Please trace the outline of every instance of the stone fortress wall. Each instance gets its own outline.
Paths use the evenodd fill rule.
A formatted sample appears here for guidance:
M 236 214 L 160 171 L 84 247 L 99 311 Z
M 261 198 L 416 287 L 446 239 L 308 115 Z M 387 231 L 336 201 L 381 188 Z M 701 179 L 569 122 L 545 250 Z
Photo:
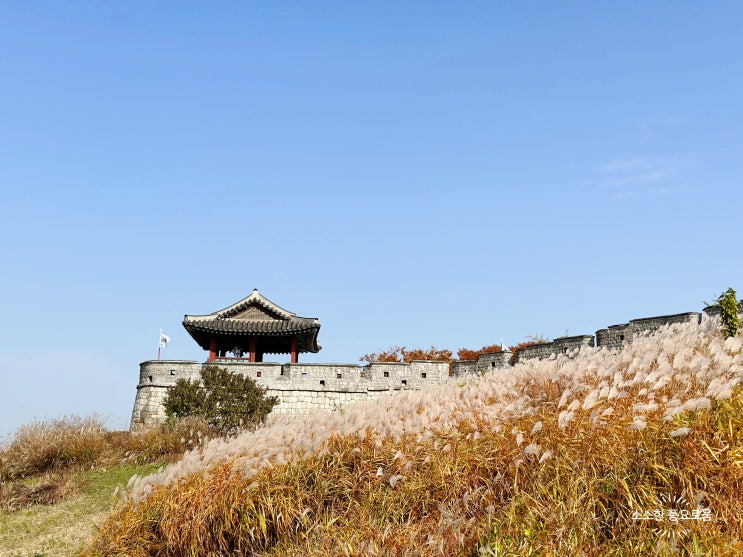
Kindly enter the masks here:
M 354 364 L 293 364 L 236 362 L 218 359 L 214 362 L 206 362 L 250 377 L 259 385 L 267 388 L 267 396 L 277 396 L 279 402 L 272 413 L 277 414 L 303 413 L 315 409 L 337 409 L 349 403 L 376 398 L 382 394 L 407 389 L 420 389 L 424 383 L 442 383 L 449 380 L 449 362 L 415 361 L 408 363 L 376 363 L 369 366 Z M 166 419 L 163 404 L 169 388 L 174 386 L 178 379 L 194 380 L 199 378 L 202 364 L 196 361 L 170 360 L 153 360 L 140 363 L 140 375 L 131 423 L 131 431 L 146 429 L 164 423 Z
M 419 389 L 425 384 L 444 383 L 455 377 L 506 368 L 514 364 L 513 354 L 507 350 L 503 352 L 482 354 L 477 360 L 445 362 L 415 361 L 408 363 L 377 363 L 367 366 L 356 364 L 306 364 L 252 363 L 218 359 L 212 363 L 249 377 L 267 389 L 267 395 L 277 397 L 279 401 L 272 414 L 296 414 L 318 409 L 333 410 L 354 402 L 376 398 L 386 393 L 409 389 Z M 563 354 L 571 357 L 584 347 L 592 347 L 619 350 L 636 336 L 653 332 L 666 325 L 701 321 L 703 315 L 719 316 L 719 306 L 711 306 L 704 309 L 703 313 L 693 312 L 639 319 L 598 330 L 595 336 L 583 335 L 557 338 L 550 342 L 533 345 L 519 351 L 517 360 L 541 359 Z M 158 426 L 166 421 L 163 403 L 169 388 L 173 387 L 178 379 L 199 379 L 202 364 L 196 361 L 174 360 L 151 360 L 140 363 L 140 374 L 130 427 L 133 432 Z M 743 314 L 743 300 L 739 307 Z

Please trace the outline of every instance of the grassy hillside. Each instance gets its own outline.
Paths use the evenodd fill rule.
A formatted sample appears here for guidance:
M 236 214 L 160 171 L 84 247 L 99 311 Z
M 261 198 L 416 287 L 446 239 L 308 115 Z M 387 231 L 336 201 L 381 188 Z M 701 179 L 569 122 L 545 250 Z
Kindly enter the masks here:
M 738 555 L 743 551 L 743 391 L 743 337 L 724 340 L 713 321 L 685 326 L 637 339 L 621 353 L 587 350 L 573 357 L 526 363 L 481 377 L 348 407 L 342 412 L 290 419 L 228 440 L 215 440 L 162 471 L 134 482 L 125 503 L 108 521 L 83 553 L 88 556 L 287 555 Z
M 179 458 L 185 449 L 197 443 L 204 428 L 203 424 L 191 421 L 140 436 L 133 436 L 126 432 L 109 432 L 98 417 L 79 418 L 74 416 L 24 425 L 0 447 L 0 557 L 70 556 L 79 554 L 80 549 L 112 512 L 112 507 L 121 500 L 115 493 L 125 488 L 132 475 L 145 475 L 157 470 L 160 465 Z
M 77 555 L 82 547 L 111 513 L 112 506 L 115 502 L 114 493 L 126 486 L 129 479 L 136 474 L 144 475 L 155 471 L 158 466 L 150 464 L 140 465 L 122 464 L 117 466 L 76 473 L 70 481 L 77 484 L 73 493 L 54 504 L 34 504 L 14 512 L 0 511 L 0 557 L 26 557 L 39 556 L 60 557 Z

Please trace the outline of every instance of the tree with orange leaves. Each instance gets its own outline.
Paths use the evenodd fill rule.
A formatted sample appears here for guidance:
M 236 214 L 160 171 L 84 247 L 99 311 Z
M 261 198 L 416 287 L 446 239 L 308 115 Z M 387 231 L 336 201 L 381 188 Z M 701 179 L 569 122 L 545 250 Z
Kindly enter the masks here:
M 359 361 L 365 361 L 371 364 L 377 362 L 410 362 L 416 360 L 439 361 L 444 361 L 448 362 L 452 360 L 452 351 L 445 349 L 437 349 L 434 345 L 427 349 L 407 349 L 406 347 L 395 346 L 387 350 L 377 353 L 364 354 Z

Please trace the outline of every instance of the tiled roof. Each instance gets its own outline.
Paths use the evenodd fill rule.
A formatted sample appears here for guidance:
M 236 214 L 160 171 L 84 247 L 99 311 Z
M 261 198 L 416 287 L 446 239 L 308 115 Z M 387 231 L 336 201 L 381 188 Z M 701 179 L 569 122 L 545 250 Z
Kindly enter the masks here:
M 309 332 L 319 330 L 320 326 L 315 319 L 298 318 L 294 317 L 284 320 L 264 320 L 256 321 L 240 319 L 218 318 L 207 320 L 190 321 L 186 318 L 182 324 L 188 330 L 195 330 L 225 334 L 280 335 Z
M 213 337 L 252 336 L 279 339 L 301 335 L 303 351 L 317 352 L 320 348 L 316 341 L 320 326 L 318 319 L 301 317 L 280 307 L 264 297 L 255 289 L 249 296 L 222 310 L 206 315 L 184 315 L 183 325 L 195 341 L 205 349 L 209 350 L 209 339 Z
M 206 320 L 210 320 L 216 318 L 230 318 L 251 306 L 258 306 L 263 308 L 276 317 L 286 319 L 297 315 L 288 311 L 275 304 L 260 294 L 256 288 L 252 293 L 247 297 L 223 309 L 208 315 L 203 315 L 199 316 L 193 315 L 186 315 L 184 321 L 190 321 L 192 322 Z

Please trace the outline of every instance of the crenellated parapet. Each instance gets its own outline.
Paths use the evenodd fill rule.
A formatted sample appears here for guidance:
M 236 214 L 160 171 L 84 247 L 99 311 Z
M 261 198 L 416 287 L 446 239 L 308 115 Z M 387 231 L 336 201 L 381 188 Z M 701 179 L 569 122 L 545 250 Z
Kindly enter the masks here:
M 168 390 L 173 387 L 178 379 L 199 380 L 202 365 L 216 365 L 250 378 L 267 390 L 267 395 L 277 397 L 279 402 L 273 410 L 274 414 L 303 413 L 316 409 L 335 409 L 349 403 L 375 398 L 383 393 L 408 389 L 421 389 L 425 384 L 442 383 L 449 379 L 449 362 L 415 361 L 411 362 L 377 363 L 367 366 L 355 364 L 316 364 L 249 362 L 229 360 L 200 363 L 193 361 L 166 361 L 147 361 L 140 364 L 140 377 L 131 422 L 132 432 L 158 426 L 166 421 L 164 403 Z
M 500 352 L 491 352 L 483 353 L 478 357 L 476 371 L 481 374 L 498 368 L 507 367 L 513 364 L 514 354 L 509 350 L 504 350 Z
M 545 343 L 539 343 L 523 348 L 518 351 L 518 361 L 522 362 L 531 359 L 542 359 L 561 354 L 569 356 L 576 354 L 584 347 L 594 347 L 594 337 L 591 335 L 576 335 L 578 336 L 561 337 Z
M 719 317 L 721 314 L 721 307 L 718 303 L 710 306 L 705 307 L 703 311 L 707 316 L 714 317 Z M 739 314 L 743 315 L 743 300 L 739 300 L 738 308 Z
M 165 422 L 164 400 L 178 379 L 199 380 L 202 365 L 216 365 L 246 376 L 267 389 L 267 394 L 278 398 L 279 402 L 273 410 L 274 414 L 296 414 L 318 409 L 332 410 L 354 402 L 376 398 L 382 394 L 409 389 L 420 389 L 429 384 L 443 383 L 455 377 L 492 372 L 506 372 L 516 362 L 555 357 L 572 358 L 583 350 L 590 349 L 619 350 L 638 336 L 652 333 L 662 327 L 699 322 L 704 317 L 719 317 L 720 306 L 707 306 L 702 313 L 691 312 L 637 319 L 598 330 L 595 336 L 589 335 L 568 336 L 522 348 L 516 356 L 508 350 L 481 354 L 477 360 L 444 362 L 431 361 L 395 362 L 378 362 L 365 366 L 357 364 L 321 364 L 279 363 L 252 361 L 260 358 L 225 357 L 221 349 L 210 351 L 209 361 L 202 364 L 196 361 L 181 360 L 145 361 L 140 364 L 140 374 L 130 427 L 134 431 L 155 427 Z M 738 307 L 743 315 L 743 300 Z M 249 303 L 247 308 L 256 313 Z
M 626 344 L 631 342 L 634 337 L 643 334 L 650 334 L 665 326 L 677 324 L 700 322 L 702 315 L 698 312 L 687 312 L 676 314 L 645 318 L 641 318 L 632 320 L 628 323 L 613 325 L 607 328 L 596 331 L 596 343 L 598 347 L 605 347 L 608 349 L 620 349 Z

